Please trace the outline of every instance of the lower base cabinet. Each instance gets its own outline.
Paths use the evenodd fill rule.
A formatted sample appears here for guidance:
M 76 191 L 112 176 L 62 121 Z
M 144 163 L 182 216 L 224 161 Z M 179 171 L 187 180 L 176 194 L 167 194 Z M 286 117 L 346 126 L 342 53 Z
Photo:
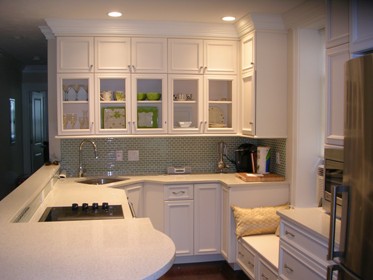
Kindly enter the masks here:
M 176 256 L 187 256 L 213 254 L 220 254 L 220 184 L 182 184 L 178 185 L 164 185 L 164 200 L 165 232 L 174 242 L 176 246 Z

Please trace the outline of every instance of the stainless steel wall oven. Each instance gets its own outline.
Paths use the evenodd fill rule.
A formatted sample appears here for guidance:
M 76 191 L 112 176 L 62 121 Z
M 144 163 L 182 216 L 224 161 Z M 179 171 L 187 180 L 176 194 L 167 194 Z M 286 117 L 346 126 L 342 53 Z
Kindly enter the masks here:
M 324 172 L 325 178 L 323 200 L 323 209 L 328 213 L 330 213 L 331 201 L 331 191 L 334 185 L 342 185 L 343 183 L 344 154 L 343 148 L 325 148 L 324 155 L 325 156 L 324 163 L 324 168 L 325 168 Z M 339 218 L 341 214 L 342 196 L 340 193 L 337 196 L 337 215 Z

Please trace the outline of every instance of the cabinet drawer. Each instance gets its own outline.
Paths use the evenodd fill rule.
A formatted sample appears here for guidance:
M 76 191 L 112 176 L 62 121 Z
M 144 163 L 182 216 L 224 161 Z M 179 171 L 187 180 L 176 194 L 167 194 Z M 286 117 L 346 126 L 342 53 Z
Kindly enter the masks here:
M 247 249 L 245 248 L 243 244 L 239 241 L 237 244 L 237 261 L 238 263 L 241 267 L 250 277 L 254 278 L 255 272 L 255 255 Z
M 193 184 L 185 184 L 181 185 L 166 185 L 164 189 L 164 199 L 167 200 L 184 200 L 193 199 Z
M 281 232 L 281 239 L 302 251 L 307 251 L 308 255 L 310 252 L 314 257 L 323 260 L 321 261 L 326 261 L 327 251 L 327 244 L 323 242 L 308 234 L 287 224 L 288 223 L 283 223 L 283 228 Z
M 258 279 L 263 280 L 276 280 L 278 279 L 277 270 L 276 272 L 272 270 L 261 260 L 259 261 L 258 272 Z
M 279 269 L 280 271 L 280 275 L 281 279 L 297 280 L 301 279 L 324 280 L 326 275 L 326 272 L 324 277 L 320 276 L 316 271 L 314 271 L 310 268 L 304 263 L 302 263 L 299 259 L 294 256 L 293 256 L 288 252 L 285 250 L 281 249 L 282 257 L 282 264 Z

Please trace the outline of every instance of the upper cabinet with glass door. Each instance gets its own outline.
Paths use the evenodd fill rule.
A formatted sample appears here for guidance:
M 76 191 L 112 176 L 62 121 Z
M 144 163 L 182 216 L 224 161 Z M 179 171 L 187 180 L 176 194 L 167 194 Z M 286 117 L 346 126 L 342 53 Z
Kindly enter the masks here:
M 168 72 L 171 73 L 196 74 L 237 74 L 237 41 L 221 40 L 209 40 L 187 39 L 168 39 Z
M 203 123 L 203 78 L 199 75 L 179 75 L 175 74 L 168 76 L 169 86 L 169 128 L 171 133 L 201 133 L 201 126 Z
M 131 119 L 127 122 L 133 134 L 152 134 L 167 133 L 167 74 L 132 74 L 132 97 Z
M 131 93 L 130 84 L 130 75 L 126 74 L 119 75 L 107 74 L 98 74 L 96 77 L 95 104 L 96 119 L 95 121 L 98 133 L 113 134 L 128 134 L 130 130 L 129 122 L 131 117 L 130 112 Z
M 232 133 L 236 132 L 236 122 L 237 118 L 236 99 L 237 83 L 236 76 L 221 76 L 209 75 L 205 77 L 205 95 L 207 99 L 205 103 L 205 114 L 203 127 L 204 133 Z
M 58 93 L 57 97 L 58 103 L 57 111 L 58 117 L 58 135 L 64 135 L 90 134 L 94 132 L 93 111 L 93 107 L 94 101 L 92 97 L 93 95 L 93 74 L 59 74 L 57 77 L 57 83 Z

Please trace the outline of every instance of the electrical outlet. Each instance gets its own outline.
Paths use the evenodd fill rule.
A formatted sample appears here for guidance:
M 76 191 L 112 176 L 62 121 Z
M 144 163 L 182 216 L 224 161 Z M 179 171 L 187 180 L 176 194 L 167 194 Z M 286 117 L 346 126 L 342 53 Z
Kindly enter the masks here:
M 128 150 L 128 161 L 139 161 L 139 151 L 137 150 Z
M 280 165 L 281 164 L 280 153 L 278 152 L 276 152 L 276 164 Z
M 116 161 L 123 161 L 123 151 L 122 150 L 118 150 L 117 152 L 116 150 Z

